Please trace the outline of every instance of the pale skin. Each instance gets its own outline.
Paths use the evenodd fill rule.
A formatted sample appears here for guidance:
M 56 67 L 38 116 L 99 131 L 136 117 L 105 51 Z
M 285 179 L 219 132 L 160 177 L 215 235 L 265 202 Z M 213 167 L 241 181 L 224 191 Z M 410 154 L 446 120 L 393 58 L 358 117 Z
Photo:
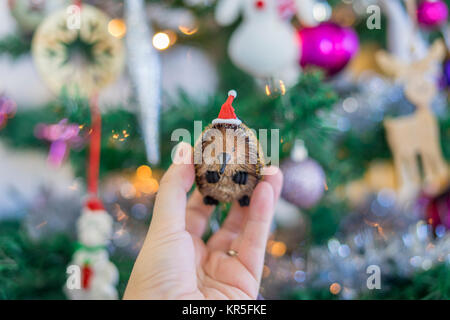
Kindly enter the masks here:
M 263 267 L 266 244 L 274 211 L 274 206 L 280 195 L 282 184 L 282 175 L 280 170 L 270 166 L 265 172 L 271 171 L 256 187 L 251 198 L 250 206 L 241 208 L 237 202 L 233 204 L 227 217 L 219 230 L 213 234 L 206 243 L 202 239 L 214 207 L 203 204 L 203 197 L 196 189 L 187 201 L 187 194 L 193 185 L 195 176 L 194 168 L 192 164 L 173 164 L 162 178 L 156 199 L 152 221 L 146 238 L 136 261 L 123 298 L 132 299 L 257 299 Z M 192 152 L 189 144 L 180 144 L 175 157 L 184 157 Z M 231 256 L 226 253 L 231 249 L 237 252 L 238 256 Z

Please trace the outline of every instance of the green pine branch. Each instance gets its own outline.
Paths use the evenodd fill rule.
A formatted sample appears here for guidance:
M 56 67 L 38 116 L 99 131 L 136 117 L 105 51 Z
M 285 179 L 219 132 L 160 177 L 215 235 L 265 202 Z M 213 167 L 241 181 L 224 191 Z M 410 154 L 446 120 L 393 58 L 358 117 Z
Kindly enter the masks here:
M 17 58 L 24 54 L 28 53 L 31 49 L 31 40 L 25 39 L 22 35 L 18 34 L 12 34 L 7 36 L 6 36 L 0 40 L 0 55 L 3 54 L 9 55 L 13 58 Z

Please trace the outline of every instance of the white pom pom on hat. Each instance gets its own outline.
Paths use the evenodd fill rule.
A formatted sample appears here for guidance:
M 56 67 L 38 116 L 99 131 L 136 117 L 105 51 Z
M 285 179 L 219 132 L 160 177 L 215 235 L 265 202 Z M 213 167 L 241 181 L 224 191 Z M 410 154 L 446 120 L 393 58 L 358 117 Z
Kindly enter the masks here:
M 237 97 L 237 93 L 236 90 L 231 90 L 228 92 L 228 96 L 233 96 L 235 99 Z
M 228 93 L 228 97 L 225 103 L 222 105 L 218 118 L 217 118 L 211 122 L 214 124 L 228 124 L 239 125 L 243 122 L 236 116 L 235 111 L 232 105 L 233 100 L 237 97 L 237 92 L 234 90 L 230 90 Z

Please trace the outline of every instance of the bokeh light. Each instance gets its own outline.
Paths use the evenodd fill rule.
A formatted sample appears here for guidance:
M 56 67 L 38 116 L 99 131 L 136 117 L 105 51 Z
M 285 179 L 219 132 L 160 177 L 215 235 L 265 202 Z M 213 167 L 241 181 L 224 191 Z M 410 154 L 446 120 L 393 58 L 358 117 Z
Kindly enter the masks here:
M 143 179 L 143 180 L 147 179 L 151 179 L 152 177 L 152 171 L 150 167 L 146 165 L 142 165 L 136 170 L 136 174 L 139 179 Z
M 108 24 L 108 32 L 113 36 L 120 39 L 124 37 L 126 33 L 127 27 L 126 29 L 126 25 L 123 19 L 112 19 Z
M 274 242 L 271 247 L 271 254 L 276 257 L 280 257 L 284 255 L 286 252 L 287 248 L 284 242 Z
M 154 47 L 159 50 L 163 50 L 167 49 L 170 45 L 170 39 L 168 34 L 163 32 L 157 32 L 153 37 L 153 38 L 152 42 Z
M 192 35 L 196 33 L 198 31 L 198 27 L 189 27 L 181 25 L 178 28 L 183 34 L 188 35 Z
M 320 3 L 316 3 L 313 8 L 313 16 L 316 21 L 321 22 L 328 20 L 330 18 L 332 11 L 330 5 L 326 2 L 318 2 Z
M 341 287 L 339 283 L 334 283 L 330 285 L 330 292 L 335 295 L 339 294 L 341 290 Z
M 157 192 L 159 188 L 159 184 L 157 180 L 153 177 L 153 173 L 151 168 L 147 165 L 143 165 L 138 167 L 133 181 L 133 184 L 136 189 L 138 193 L 153 194 Z

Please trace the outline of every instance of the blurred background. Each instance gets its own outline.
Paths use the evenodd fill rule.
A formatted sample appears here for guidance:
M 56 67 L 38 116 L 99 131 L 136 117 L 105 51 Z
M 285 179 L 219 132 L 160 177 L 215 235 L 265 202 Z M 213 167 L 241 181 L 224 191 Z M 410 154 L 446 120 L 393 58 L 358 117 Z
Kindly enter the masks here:
M 184 128 L 194 136 L 194 121 L 202 121 L 204 127 L 216 118 L 230 88 L 239 92 L 234 106 L 240 119 L 253 129 L 279 129 L 279 150 L 267 148 L 268 155 L 278 152 L 285 182 L 268 243 L 260 299 L 450 299 L 450 194 L 448 174 L 450 154 L 450 116 L 447 97 L 450 80 L 448 0 L 125 0 L 1 0 L 0 5 L 0 299 L 120 299 L 150 222 L 160 178 L 171 163 L 171 151 L 179 140 L 171 138 L 174 129 Z M 68 264 L 80 265 L 82 286 L 73 292 L 65 291 Z M 205 239 L 220 226 L 230 206 L 223 203 L 216 208 Z

